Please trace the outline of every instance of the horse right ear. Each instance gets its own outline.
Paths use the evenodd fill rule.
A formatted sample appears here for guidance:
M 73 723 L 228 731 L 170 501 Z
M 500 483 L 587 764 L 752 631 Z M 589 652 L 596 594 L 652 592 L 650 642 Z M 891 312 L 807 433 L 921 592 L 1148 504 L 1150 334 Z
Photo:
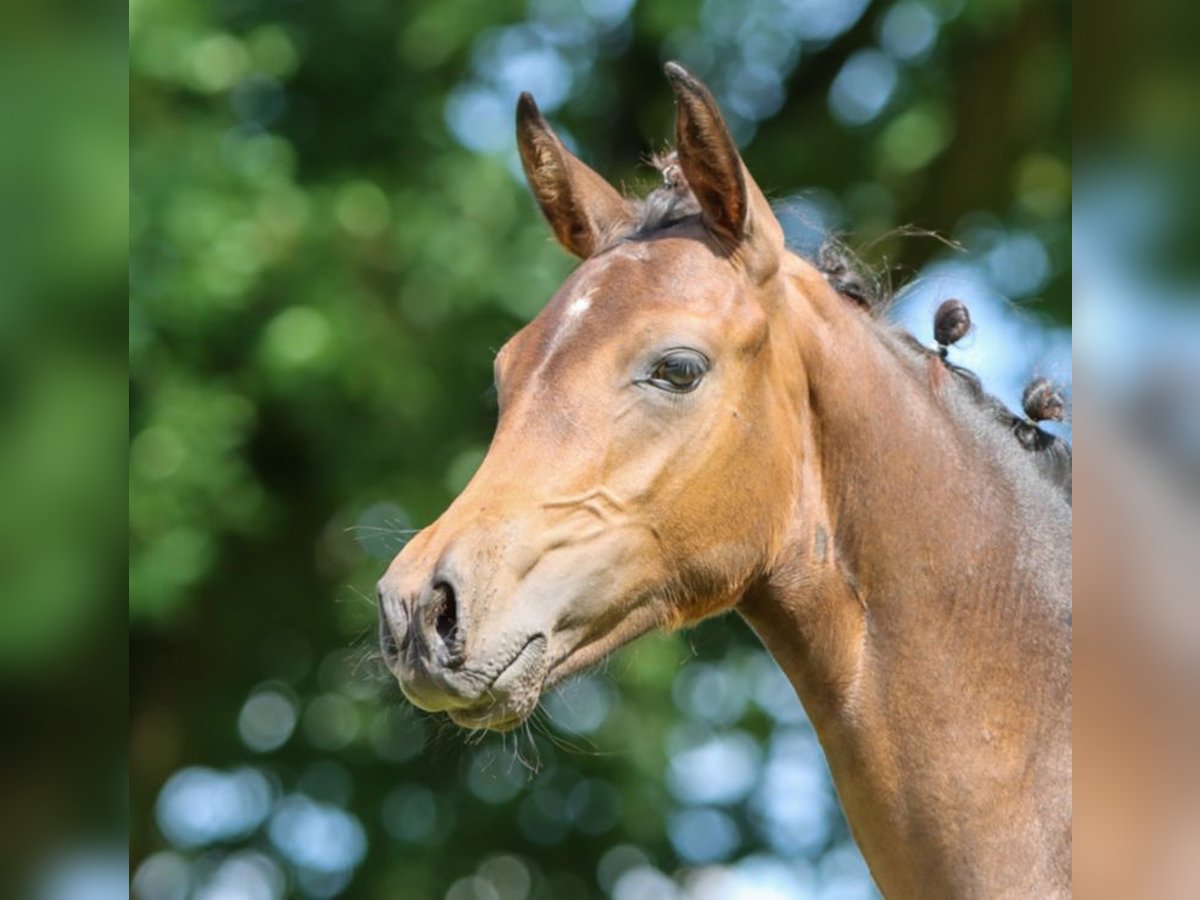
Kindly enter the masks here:
M 685 179 L 701 208 L 703 218 L 709 229 L 727 249 L 739 253 L 752 276 L 761 281 L 776 272 L 784 247 L 783 231 L 766 198 L 746 168 L 712 94 L 704 84 L 678 63 L 668 62 L 663 68 L 676 96 L 676 153 Z
M 518 149 L 530 188 L 559 242 L 570 252 L 581 258 L 588 258 L 603 245 L 608 234 L 628 224 L 632 218 L 630 204 L 608 182 L 569 151 L 547 123 L 530 94 L 522 92 L 517 105 L 516 120 Z

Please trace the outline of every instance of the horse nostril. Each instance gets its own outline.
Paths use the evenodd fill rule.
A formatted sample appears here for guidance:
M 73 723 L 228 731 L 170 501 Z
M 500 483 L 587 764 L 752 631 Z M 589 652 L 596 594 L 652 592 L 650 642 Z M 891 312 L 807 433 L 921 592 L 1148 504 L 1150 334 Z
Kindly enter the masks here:
M 458 656 L 461 651 L 458 619 L 457 596 L 453 588 L 448 582 L 440 581 L 434 585 L 436 610 L 435 629 L 447 650 L 453 656 Z

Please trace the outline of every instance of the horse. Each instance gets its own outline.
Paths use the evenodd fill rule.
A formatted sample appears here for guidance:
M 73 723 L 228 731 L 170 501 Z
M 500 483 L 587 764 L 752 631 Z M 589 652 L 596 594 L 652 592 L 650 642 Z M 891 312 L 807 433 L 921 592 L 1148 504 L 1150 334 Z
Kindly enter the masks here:
M 675 148 L 662 162 L 663 185 L 641 200 L 628 199 L 566 148 L 527 93 L 516 104 L 517 145 L 531 191 L 559 243 L 582 261 L 537 316 L 502 346 L 493 363 L 499 418 L 486 458 L 450 508 L 402 548 L 378 584 L 382 653 L 409 701 L 472 728 L 511 729 L 529 718 L 543 692 L 653 628 L 675 629 L 732 609 L 748 622 L 792 683 L 819 737 L 850 828 L 882 893 L 889 898 L 1050 897 L 1070 894 L 1071 804 L 1071 508 L 1056 440 L 993 400 L 969 374 L 892 324 L 840 256 L 814 265 L 789 250 L 771 206 L 745 166 L 710 91 L 681 65 L 668 63 L 665 72 L 676 99 Z

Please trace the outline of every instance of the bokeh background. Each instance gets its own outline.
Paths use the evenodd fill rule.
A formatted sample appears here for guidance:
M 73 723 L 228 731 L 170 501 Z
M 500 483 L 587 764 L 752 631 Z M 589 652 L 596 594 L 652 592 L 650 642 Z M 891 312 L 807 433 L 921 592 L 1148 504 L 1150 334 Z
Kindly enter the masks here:
M 471 0 L 299 2 L 292 0 L 135 0 L 130 4 L 129 403 L 129 846 L 133 896 L 140 899 L 309 897 L 458 899 L 867 898 L 876 894 L 839 813 L 816 739 L 786 681 L 735 615 L 683 634 L 642 638 L 601 669 L 552 693 L 527 733 L 476 738 L 409 708 L 374 657 L 373 584 L 410 529 L 430 521 L 466 482 L 485 451 L 496 414 L 489 393 L 492 353 L 543 305 L 573 263 L 552 241 L 519 176 L 511 127 L 516 93 L 529 89 L 575 150 L 615 182 L 640 191 L 654 181 L 643 160 L 672 134 L 672 100 L 660 64 L 678 58 L 713 87 L 756 178 L 776 201 L 791 242 L 805 254 L 836 232 L 895 280 L 898 319 L 929 341 L 933 308 L 949 295 L 968 301 L 978 328 L 955 354 L 1011 405 L 1034 373 L 1070 383 L 1070 4 L 1043 0 Z
M 125 607 L 126 280 L 127 202 L 126 62 L 117 42 L 125 37 L 122 15 L 103 2 L 17 0 L 0 8 L 0 735 L 0 896 L 23 897 L 33 890 L 24 877 L 37 870 L 40 897 L 62 897 L 67 881 L 100 889 L 124 875 L 124 836 L 115 826 L 127 817 Z

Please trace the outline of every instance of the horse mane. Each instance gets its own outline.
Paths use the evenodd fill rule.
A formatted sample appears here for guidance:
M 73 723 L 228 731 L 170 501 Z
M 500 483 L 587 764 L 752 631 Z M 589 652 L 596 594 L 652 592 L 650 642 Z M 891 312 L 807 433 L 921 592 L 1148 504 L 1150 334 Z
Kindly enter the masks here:
M 1037 422 L 1048 420 L 1064 421 L 1066 404 L 1061 391 L 1046 379 L 1036 378 L 1026 387 L 1022 403 L 1024 415 L 1013 412 L 999 399 L 986 391 L 976 373 L 948 361 L 946 349 L 970 329 L 969 315 L 960 300 L 947 301 L 938 311 L 939 321 L 934 323 L 939 346 L 930 348 L 904 329 L 887 321 L 886 316 L 897 293 L 886 273 L 871 267 L 840 238 L 833 234 L 826 238 L 810 261 L 838 294 L 863 309 L 895 339 L 892 343 L 927 367 L 938 381 L 945 375 L 987 419 L 998 425 L 1006 443 L 1000 449 L 1017 449 L 1043 479 L 1070 504 L 1072 448 L 1067 441 L 1042 429 Z M 621 240 L 639 239 L 701 215 L 701 208 L 685 178 L 673 150 L 653 155 L 649 161 L 662 176 L 662 184 L 634 203 L 633 224 L 615 238 Z M 949 340 L 942 335 L 951 318 L 956 315 L 949 332 Z

